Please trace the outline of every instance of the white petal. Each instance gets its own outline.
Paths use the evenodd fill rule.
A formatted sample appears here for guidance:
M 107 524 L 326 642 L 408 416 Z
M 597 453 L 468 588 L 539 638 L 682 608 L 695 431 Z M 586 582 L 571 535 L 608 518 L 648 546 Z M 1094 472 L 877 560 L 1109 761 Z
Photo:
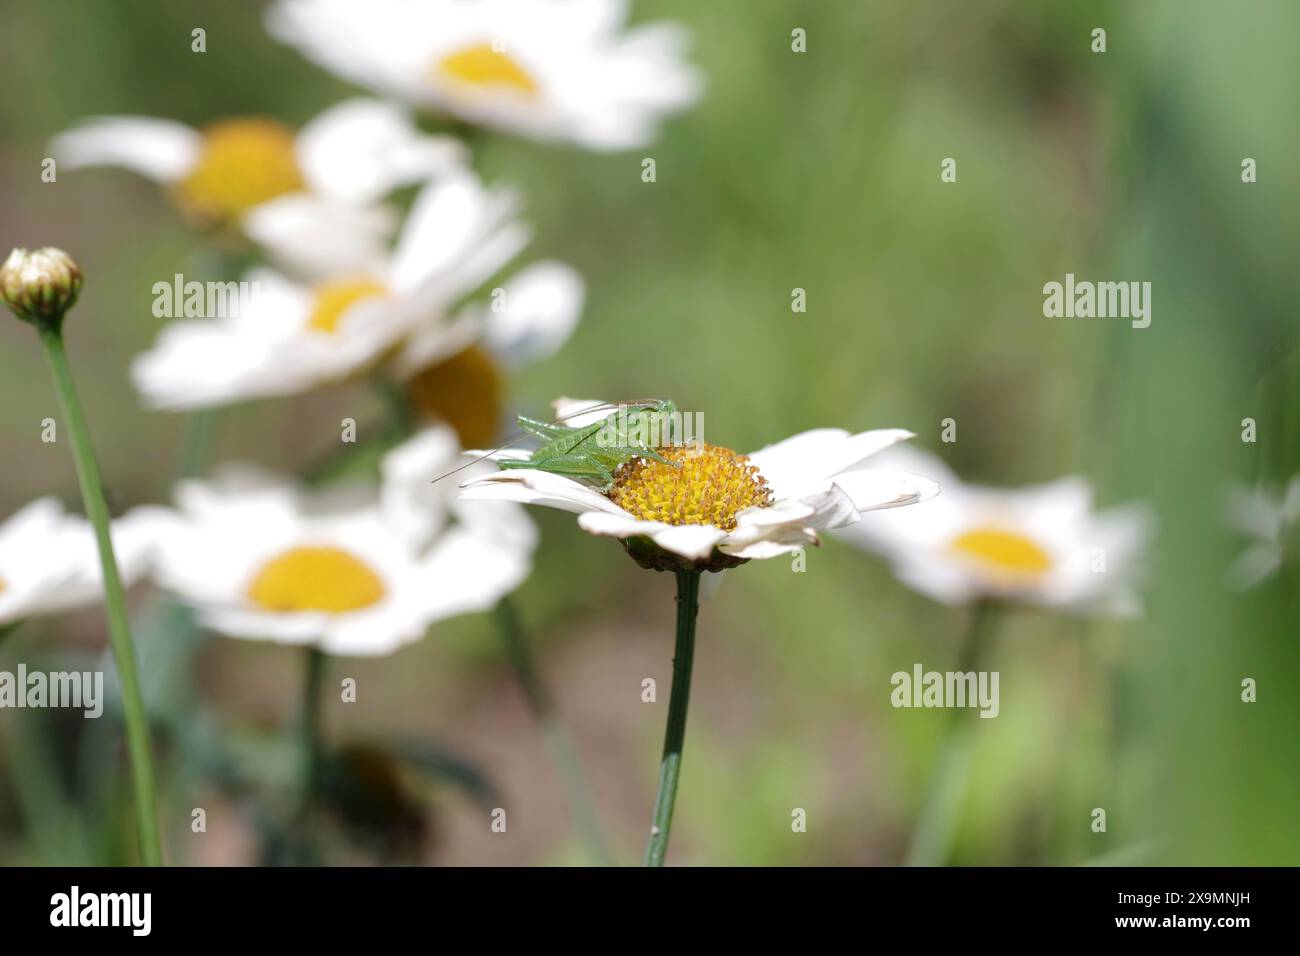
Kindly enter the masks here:
M 468 529 L 456 528 L 441 536 L 419 565 L 415 576 L 422 584 L 422 590 L 433 590 L 426 613 L 435 613 L 440 617 L 488 609 L 499 599 L 522 583 L 532 567 L 529 553 L 504 541 L 495 541 L 481 536 Z
M 436 278 L 457 274 L 455 293 L 469 291 L 494 273 L 527 242 L 527 231 L 511 222 L 519 207 L 519 199 L 513 191 L 501 189 L 486 190 L 473 174 L 467 172 L 447 177 L 424 187 L 409 212 L 392 261 L 393 283 L 400 289 L 413 290 Z M 459 274 L 463 269 L 471 273 L 463 278 Z
M 899 472 L 869 469 L 840 473 L 833 478 L 834 484 L 846 492 L 858 512 L 899 507 L 925 501 L 940 493 L 940 485 L 935 481 L 916 475 Z
M 161 544 L 176 526 L 179 519 L 172 509 L 155 506 L 143 506 L 133 509 L 114 521 L 112 527 L 114 550 L 123 581 L 128 586 L 149 571 L 157 556 Z
M 458 169 L 468 156 L 463 144 L 451 137 L 421 134 L 403 109 L 376 100 L 356 97 L 325 110 L 302 128 L 296 141 L 296 156 L 311 189 L 346 203 L 363 204 L 374 202 L 398 187 L 426 180 L 438 173 Z
M 727 539 L 728 534 L 721 529 L 710 525 L 679 525 L 665 527 L 650 535 L 653 541 L 663 549 L 691 559 L 703 560 L 709 557 L 715 548 Z
M 651 538 L 661 548 L 693 560 L 701 560 L 707 558 L 718 544 L 728 538 L 727 532 L 712 525 L 670 525 L 660 522 L 640 520 L 624 512 L 617 514 L 598 512 L 587 512 L 579 516 L 578 523 L 585 530 L 593 534 L 621 538 L 644 536 Z
M 650 23 L 627 32 L 621 40 L 607 48 L 607 54 L 587 66 L 588 76 L 599 77 L 599 95 L 577 90 L 566 105 L 572 114 L 571 125 L 573 139 L 588 148 L 603 151 L 617 151 L 645 146 L 654 140 L 661 115 L 680 110 L 694 103 L 704 91 L 702 75 L 683 61 L 689 38 L 685 30 L 675 23 Z
M 512 367 L 550 357 L 568 340 L 577 326 L 585 295 L 584 282 L 575 270 L 559 262 L 546 261 L 537 263 L 522 270 L 504 284 L 501 310 L 487 313 L 485 325 L 485 345 L 506 365 Z
M 506 447 L 490 450 L 475 449 L 471 450 L 463 450 L 461 454 L 465 459 L 489 461 L 522 461 L 531 458 L 532 452 L 527 449 Z
M 892 445 L 871 458 L 868 468 L 875 470 L 888 470 L 904 472 L 924 477 L 940 485 L 945 496 L 952 496 L 961 489 L 962 483 L 948 465 L 934 453 L 910 443 L 900 443 Z
M 1276 495 L 1266 489 L 1234 486 L 1225 493 L 1225 515 L 1228 525 L 1234 529 L 1263 541 L 1276 541 L 1283 525 L 1283 509 Z
M 50 147 L 54 158 L 67 169 L 101 165 L 122 166 L 156 181 L 167 183 L 182 179 L 196 163 L 202 146 L 202 134 L 183 124 L 158 118 L 126 116 L 108 116 L 93 119 L 53 138 Z
M 316 644 L 330 625 L 330 615 L 320 612 L 280 613 L 229 607 L 224 605 L 214 606 L 198 605 L 199 618 L 205 627 L 216 633 L 229 637 L 253 640 L 268 640 L 276 643 L 293 646 Z
M 1014 500 L 1016 509 L 1023 515 L 1023 521 L 1029 526 L 1044 524 L 1051 526 L 1066 527 L 1087 522 L 1092 511 L 1093 495 L 1090 483 L 1082 476 L 1068 476 L 1044 484 L 1016 489 L 977 489 L 983 492 L 989 492 L 1007 500 Z
M 894 565 L 894 572 L 898 579 L 915 590 L 941 603 L 952 605 L 964 604 L 990 593 L 978 585 L 972 577 L 955 564 L 929 559 L 918 555 L 899 558 Z
M 828 480 L 821 487 L 805 491 L 800 498 L 800 502 L 811 507 L 815 514 L 805 522 L 815 530 L 828 530 L 857 522 L 860 510 L 849 494 L 836 483 Z
M 331 616 L 325 623 L 321 633 L 312 643 L 331 656 L 372 657 L 388 655 L 424 636 L 433 618 L 422 615 L 403 606 L 402 602 L 390 599 L 381 604 L 352 613 Z
M 765 508 L 752 507 L 741 511 L 736 517 L 737 525 L 720 548 L 724 553 L 743 558 L 765 558 L 820 544 L 814 526 L 817 522 L 817 503 L 786 499 Z M 831 496 L 843 497 L 843 493 L 829 485 L 828 491 Z
M 1300 474 L 1291 479 L 1282 496 L 1282 516 L 1284 521 L 1293 522 L 1300 518 Z
M 267 354 L 265 345 L 255 349 L 250 343 L 240 341 L 229 327 L 204 320 L 177 321 L 164 328 L 154 346 L 131 363 L 130 377 L 146 407 L 173 411 L 226 404 L 243 397 L 249 377 L 262 368 Z
M 8 549 L 22 546 L 23 542 L 31 540 L 49 533 L 55 530 L 65 515 L 65 508 L 55 496 L 45 496 L 28 503 L 0 524 L 0 548 Z
M 561 27 L 567 36 L 579 38 L 586 42 L 604 42 L 628 20 L 630 0 L 565 0 Z M 536 11 L 546 19 L 550 19 L 553 13 L 541 5 Z M 509 0 L 500 7 L 506 13 L 514 12 L 512 6 L 513 0 Z
M 92 525 L 83 516 L 65 513 L 62 504 L 50 496 L 28 504 L 0 526 L 0 623 L 66 611 L 99 603 L 103 597 L 102 565 Z M 166 509 L 146 508 L 111 521 L 110 529 L 116 562 L 123 585 L 130 586 L 144 574 L 152 558 L 160 522 Z
M 766 530 L 780 526 L 792 525 L 805 526 L 817 516 L 817 508 L 814 502 L 791 499 L 782 499 L 767 507 L 749 507 L 736 514 L 737 531 L 750 528 Z
M 626 513 L 603 495 L 573 480 L 547 472 L 533 469 L 520 469 L 498 472 L 466 483 L 461 487 L 460 498 L 468 500 L 507 500 L 551 507 L 577 514 L 592 511 L 599 511 L 621 515 Z
M 290 367 L 281 360 L 281 343 L 295 340 L 307 320 L 310 303 L 307 291 L 268 270 L 257 270 L 249 274 L 249 287 L 255 291 L 235 315 L 223 318 L 176 320 L 163 327 L 153 348 L 133 361 L 130 374 L 147 407 L 171 410 L 219 405 L 254 397 L 283 394 L 306 388 L 319 378 L 306 374 L 310 367 Z M 298 353 L 305 361 L 310 354 L 300 349 Z
M 1277 547 L 1265 544 L 1257 544 L 1249 547 L 1235 560 L 1228 572 L 1229 583 L 1235 588 L 1243 590 L 1251 588 L 1268 577 L 1281 565 L 1282 553 Z
M 647 536 L 670 526 L 660 522 L 640 519 L 620 510 L 619 514 L 600 511 L 588 511 L 579 515 L 578 523 L 581 528 L 593 534 L 623 538 L 641 535 Z
M 456 493 L 453 482 L 435 483 L 433 479 L 453 467 L 459 456 L 459 441 L 454 431 L 446 426 L 436 426 L 424 430 L 385 455 L 381 463 L 381 484 L 380 507 L 385 521 L 394 533 L 414 549 L 422 548 L 445 523 L 449 499 Z
M 815 536 L 810 537 L 811 532 L 801 533 L 795 530 L 775 536 L 763 538 L 744 545 L 736 541 L 724 542 L 720 547 L 721 551 L 730 556 L 750 560 L 764 560 L 796 552 L 818 543 Z
M 416 78 L 403 76 L 418 69 L 418 45 L 426 45 L 434 38 L 440 25 L 435 18 L 440 10 L 428 4 L 394 2 L 390 0 L 372 0 L 361 7 L 353 0 L 283 0 L 267 8 L 265 21 L 268 32 L 278 40 L 295 46 L 308 59 L 350 81 L 381 92 L 407 93 L 410 99 L 418 101 L 414 89 L 408 88 Z M 455 22 L 455 17 L 444 19 L 442 29 Z
M 451 508 L 460 527 L 482 540 L 514 551 L 520 554 L 530 554 L 537 548 L 539 537 L 536 526 L 520 504 L 509 501 L 466 501 L 456 497 L 451 503 Z
M 826 479 L 846 470 L 888 447 L 914 436 L 911 432 L 899 429 L 882 429 L 855 434 L 839 429 L 813 429 L 766 447 L 750 455 L 751 461 L 767 479 L 777 498 L 798 496 L 806 487 L 817 488 Z
M 242 227 L 249 237 L 265 247 L 273 259 L 288 270 L 313 279 L 339 274 L 382 273 L 387 267 L 387 238 L 393 230 L 396 219 L 392 209 L 380 206 L 358 206 L 311 193 L 291 193 L 261 204 L 245 213 Z
M 456 460 L 462 454 L 454 430 L 444 425 L 436 425 L 425 429 L 395 448 L 386 453 L 381 463 L 381 472 L 385 481 L 404 485 L 427 481 L 440 468 Z
M 443 321 L 441 315 L 427 315 L 416 325 L 392 363 L 393 371 L 399 378 L 407 379 L 446 359 L 458 354 L 481 340 L 484 326 L 482 310 L 463 310 L 451 322 Z

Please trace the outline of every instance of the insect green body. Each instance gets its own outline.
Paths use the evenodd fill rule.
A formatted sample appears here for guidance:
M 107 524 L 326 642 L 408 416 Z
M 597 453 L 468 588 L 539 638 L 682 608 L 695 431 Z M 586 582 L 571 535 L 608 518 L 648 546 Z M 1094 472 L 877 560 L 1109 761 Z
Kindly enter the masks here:
M 640 456 L 673 465 L 657 452 L 658 448 L 679 441 L 680 417 L 673 402 L 665 401 L 622 404 L 610 415 L 600 421 L 581 426 L 542 422 L 521 416 L 517 419 L 520 428 L 545 442 L 528 459 L 498 461 L 502 469 L 534 469 L 549 472 L 581 482 L 603 492 L 608 491 L 620 466 Z

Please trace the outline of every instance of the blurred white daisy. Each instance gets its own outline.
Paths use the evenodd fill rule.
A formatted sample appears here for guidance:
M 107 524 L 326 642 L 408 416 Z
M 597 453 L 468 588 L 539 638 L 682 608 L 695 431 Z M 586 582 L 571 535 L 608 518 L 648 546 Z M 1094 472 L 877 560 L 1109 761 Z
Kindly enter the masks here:
M 314 283 L 300 283 L 268 269 L 253 270 L 246 278 L 255 290 L 235 313 L 215 318 L 177 320 L 165 327 L 154 346 L 132 364 L 132 379 L 150 407 L 177 410 L 301 392 L 353 376 L 390 357 L 418 330 L 430 356 L 446 357 L 457 334 L 464 348 L 473 342 L 470 319 L 444 342 L 445 352 L 429 344 L 443 328 L 458 326 L 447 318 L 447 309 L 502 268 L 528 242 L 530 230 L 514 218 L 519 203 L 511 190 L 485 189 L 470 172 L 461 172 L 427 185 L 414 203 L 394 250 L 370 261 L 357 261 L 346 271 L 322 274 Z M 572 325 L 576 312 L 555 321 Z M 415 367 L 408 359 L 406 373 L 415 375 Z
M 661 117 L 693 104 L 703 88 L 699 73 L 683 60 L 687 34 L 675 23 L 656 23 L 624 29 L 628 7 L 623 0 L 402 0 L 280 0 L 267 11 L 268 30 L 319 65 L 359 85 L 431 111 L 451 114 L 466 122 L 546 140 L 570 141 L 595 150 L 619 150 L 647 144 L 654 138 Z
M 818 533 L 857 522 L 861 512 L 908 505 L 936 495 L 939 487 L 927 479 L 895 471 L 863 468 L 868 458 L 913 434 L 893 428 L 855 434 L 830 428 L 807 431 L 748 455 L 710 444 L 663 447 L 658 451 L 670 464 L 639 457 L 621 467 L 607 494 L 563 476 L 536 469 L 503 470 L 463 482 L 460 497 L 473 500 L 504 500 L 543 505 L 577 513 L 579 526 L 590 533 L 623 539 L 629 551 L 642 565 L 666 570 L 680 565 L 715 570 L 756 558 L 771 558 L 820 543 Z M 560 401 L 556 414 L 570 425 L 588 424 L 608 416 L 610 406 L 596 402 Z M 492 454 L 495 459 L 527 459 L 531 453 L 521 449 L 505 449 Z M 587 415 L 574 414 L 580 409 L 592 409 Z
M 1229 580 L 1234 586 L 1245 589 L 1254 586 L 1276 572 L 1286 558 L 1288 549 L 1294 545 L 1297 530 L 1300 526 L 1300 476 L 1295 476 L 1282 492 L 1270 489 L 1237 487 L 1228 492 L 1227 519 L 1230 526 L 1253 539 L 1229 570 Z
M 131 116 L 98 116 L 54 138 L 51 153 L 67 169 L 110 164 L 125 167 L 167 186 L 174 200 L 186 214 L 202 225 L 238 227 L 277 254 L 313 265 L 347 263 L 373 252 L 393 225 L 392 213 L 372 204 L 393 190 L 461 167 L 465 148 L 454 138 L 422 134 L 399 107 L 360 97 L 327 109 L 296 132 L 275 120 L 259 117 L 225 119 L 200 130 L 165 119 Z
M 156 573 L 160 584 L 197 609 L 205 626 L 225 635 L 317 647 L 333 655 L 380 656 L 421 638 L 434 621 L 463 613 L 485 610 L 523 581 L 530 569 L 536 531 L 520 507 L 507 505 L 485 514 L 467 513 L 445 489 L 429 480 L 458 456 L 459 444 L 449 429 L 433 427 L 385 456 L 381 485 L 310 492 L 292 482 L 247 469 L 224 469 L 213 482 L 184 482 L 177 489 L 178 516 L 161 541 Z
M 103 589 L 101 565 L 93 528 L 85 518 L 66 513 L 62 504 L 51 496 L 29 503 L 0 525 L 0 626 L 30 617 L 41 616 L 92 605 L 102 600 Z M 157 532 L 163 519 L 161 509 L 140 508 L 112 522 L 111 531 L 119 572 L 127 587 L 147 570 Z
M 1137 595 L 1144 546 L 1150 537 L 1151 520 L 1145 509 L 1134 506 L 1095 512 L 1090 487 L 1083 478 L 1070 477 L 1039 486 L 1016 489 L 996 489 L 963 484 L 940 459 L 927 453 L 912 448 L 891 450 L 881 457 L 883 463 L 930 477 L 942 485 L 943 495 L 901 515 L 872 515 L 838 534 L 843 539 L 889 558 L 900 581 L 943 604 L 962 604 L 992 597 L 1084 612 L 1135 614 L 1140 608 Z

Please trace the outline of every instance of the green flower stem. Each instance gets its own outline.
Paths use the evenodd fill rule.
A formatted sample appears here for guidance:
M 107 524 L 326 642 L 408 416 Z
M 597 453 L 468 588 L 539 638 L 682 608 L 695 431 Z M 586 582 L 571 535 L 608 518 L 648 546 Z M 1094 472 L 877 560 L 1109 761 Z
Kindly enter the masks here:
M 907 866 L 942 866 L 946 861 L 959 818 L 967 783 L 974 742 L 973 731 L 977 714 L 966 709 L 956 708 L 949 711 L 947 725 L 927 799 L 912 835 L 905 861 Z M 957 667 L 960 672 L 974 671 L 981 661 L 996 615 L 996 604 L 982 600 L 973 606 L 959 650 Z
M 301 785 L 301 807 L 304 813 L 314 804 L 321 784 L 323 750 L 321 724 L 321 700 L 328 655 L 314 647 L 310 647 L 306 649 L 306 662 L 300 720 L 302 750 Z
M 676 574 L 677 596 L 677 620 L 672 682 L 658 788 L 644 861 L 646 866 L 660 867 L 664 864 L 674 809 L 685 735 L 694 652 L 701 572 L 696 570 L 677 570 Z
M 124 595 L 111 540 L 108 509 L 88 429 L 69 366 L 60 329 L 57 325 L 43 324 L 38 329 L 50 366 L 72 440 L 74 460 L 85 509 L 95 531 L 101 563 L 110 641 L 121 687 L 126 737 L 132 770 L 139 842 L 142 862 L 148 866 L 157 866 L 162 862 L 149 724 L 139 685 L 135 650 L 128 622 Z
M 176 468 L 177 477 L 181 479 L 202 477 L 208 472 L 216 442 L 220 412 L 218 408 L 200 408 L 189 414 L 183 426 Z
M 407 398 L 404 386 L 399 380 L 385 376 L 377 376 L 374 380 L 375 389 L 380 399 L 391 416 L 392 422 L 399 435 L 408 436 L 416 430 L 418 423 L 414 412 Z
M 534 716 L 541 728 L 547 748 L 561 778 L 577 826 L 593 860 L 597 865 L 608 866 L 614 862 L 601 831 L 596 810 L 583 774 L 576 750 L 556 713 L 554 705 L 538 669 L 517 610 L 508 596 L 498 602 L 495 609 L 497 627 L 506 655 Z

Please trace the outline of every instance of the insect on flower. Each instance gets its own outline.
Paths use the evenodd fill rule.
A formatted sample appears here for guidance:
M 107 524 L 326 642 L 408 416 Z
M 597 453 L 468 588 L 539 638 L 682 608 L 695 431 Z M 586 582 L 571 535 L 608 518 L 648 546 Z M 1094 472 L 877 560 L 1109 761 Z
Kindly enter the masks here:
M 629 429 L 610 484 L 602 490 L 605 475 L 595 469 L 579 468 L 581 481 L 564 474 L 568 463 L 543 460 L 540 453 L 509 447 L 489 454 L 503 470 L 461 484 L 460 498 L 507 500 L 555 508 L 577 514 L 580 527 L 592 534 L 620 538 L 639 565 L 657 570 L 721 570 L 754 558 L 770 558 L 819 544 L 820 533 L 857 522 L 862 512 L 898 507 L 931 498 L 939 491 L 936 482 L 911 474 L 872 468 L 867 460 L 883 449 L 915 436 L 904 429 L 881 429 L 853 434 L 838 428 L 813 428 L 747 455 L 696 439 L 690 443 L 660 444 L 653 459 L 636 445 L 639 437 Z M 565 399 L 557 404 L 561 415 L 598 410 L 567 425 L 578 430 L 608 420 L 610 404 Z M 587 444 L 604 453 L 594 434 L 588 434 L 579 447 L 581 465 L 587 465 Z M 548 452 L 561 459 L 574 453 L 558 446 Z M 638 408 L 652 412 L 663 407 L 657 402 L 647 402 Z M 610 473 L 609 460 L 601 464 Z
M 594 413 L 610 410 L 610 414 L 579 425 L 565 424 L 565 417 L 549 423 L 519 415 L 517 421 L 523 432 L 539 438 L 544 444 L 525 458 L 500 459 L 497 464 L 504 470 L 531 469 L 551 473 L 579 482 L 602 492 L 610 490 L 621 466 L 637 458 L 645 458 L 680 468 L 680 464 L 660 455 L 658 449 L 681 442 L 683 433 L 681 416 L 672 400 L 646 399 L 619 403 L 605 403 L 586 408 L 566 418 L 588 418 Z M 496 451 L 482 457 L 491 457 Z

